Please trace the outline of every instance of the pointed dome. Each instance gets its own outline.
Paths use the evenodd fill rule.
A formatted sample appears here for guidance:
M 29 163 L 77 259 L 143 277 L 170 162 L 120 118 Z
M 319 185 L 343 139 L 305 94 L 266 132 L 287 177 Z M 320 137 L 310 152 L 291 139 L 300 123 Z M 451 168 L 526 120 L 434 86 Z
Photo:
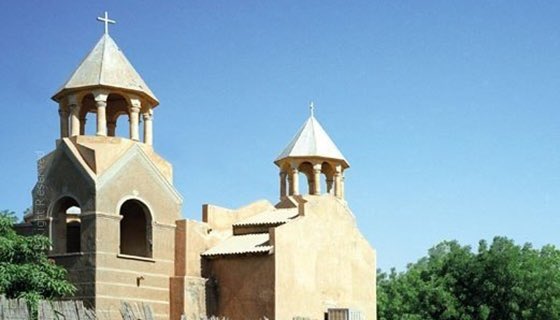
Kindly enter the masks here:
M 278 165 L 281 160 L 288 158 L 293 158 L 316 157 L 332 159 L 337 160 L 341 160 L 344 167 L 350 167 L 348 162 L 328 135 L 313 115 L 311 115 L 289 144 L 274 162 Z
M 156 106 L 159 102 L 155 96 L 122 52 L 114 41 L 108 34 L 104 34 L 91 51 L 81 63 L 71 76 L 70 78 L 52 98 L 53 100 L 58 101 L 68 92 L 83 88 L 101 86 L 105 87 L 122 89 L 135 92 L 149 101 L 152 106 Z

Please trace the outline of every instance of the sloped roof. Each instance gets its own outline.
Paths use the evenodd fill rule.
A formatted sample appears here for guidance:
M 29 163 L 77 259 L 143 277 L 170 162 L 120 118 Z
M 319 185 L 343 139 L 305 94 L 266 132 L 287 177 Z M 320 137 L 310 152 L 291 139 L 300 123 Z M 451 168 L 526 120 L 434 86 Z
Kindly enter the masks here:
M 118 88 L 135 91 L 146 96 L 157 106 L 158 100 L 150 89 L 134 68 L 114 41 L 108 34 L 104 34 L 94 47 L 81 63 L 68 80 L 62 87 L 52 98 L 58 102 L 62 93 L 66 91 L 81 88 L 96 86 L 104 86 Z
M 319 157 L 342 160 L 345 166 L 349 166 L 348 162 L 320 124 L 312 114 L 309 118 L 299 130 L 293 139 L 277 158 L 274 163 L 278 163 L 282 159 L 294 157 Z
M 268 225 L 283 224 L 288 222 L 297 216 L 299 212 L 297 208 L 291 208 L 289 209 L 277 209 L 264 212 L 250 217 L 234 224 L 234 226 L 247 226 Z
M 263 234 L 252 234 L 232 236 L 226 239 L 200 255 L 208 257 L 212 256 L 231 255 L 254 253 L 268 253 L 274 247 L 269 244 L 270 239 L 268 233 Z

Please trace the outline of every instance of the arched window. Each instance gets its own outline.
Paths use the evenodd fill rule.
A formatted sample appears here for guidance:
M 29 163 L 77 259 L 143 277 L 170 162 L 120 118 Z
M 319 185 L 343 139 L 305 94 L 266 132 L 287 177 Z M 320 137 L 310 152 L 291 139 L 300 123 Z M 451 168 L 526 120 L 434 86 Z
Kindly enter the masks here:
M 81 218 L 80 220 L 81 209 L 77 206 L 72 206 L 66 210 L 66 250 L 68 253 L 73 252 L 81 252 Z
M 299 165 L 298 169 L 300 177 L 299 180 L 302 181 L 307 181 L 307 194 L 311 194 L 313 189 L 314 189 L 313 166 L 310 162 L 304 162 Z
M 141 202 L 137 200 L 127 200 L 122 205 L 120 209 L 120 214 L 122 217 L 120 224 L 120 254 L 148 257 L 152 258 L 152 220 L 151 215 L 147 207 Z
M 52 216 L 51 239 L 54 253 L 69 253 L 81 251 L 81 221 L 80 217 L 81 211 L 80 207 L 77 201 L 70 197 L 63 197 L 56 202 L 52 211 Z

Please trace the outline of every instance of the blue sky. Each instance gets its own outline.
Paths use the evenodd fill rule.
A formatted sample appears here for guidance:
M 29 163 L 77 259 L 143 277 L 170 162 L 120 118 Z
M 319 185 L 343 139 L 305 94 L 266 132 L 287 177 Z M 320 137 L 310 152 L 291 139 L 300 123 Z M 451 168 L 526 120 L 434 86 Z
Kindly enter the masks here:
M 118 23 L 111 27 L 111 35 L 161 101 L 154 115 L 155 149 L 175 166 L 175 184 L 184 197 L 184 217 L 199 220 L 203 202 L 234 208 L 264 197 L 274 202 L 278 196 L 278 171 L 272 162 L 308 116 L 308 101 L 315 100 L 317 117 L 352 165 L 346 174 L 346 197 L 365 236 L 378 251 L 378 265 L 385 270 L 395 265 L 399 269 L 425 254 L 426 250 L 439 241 L 453 239 L 475 246 L 479 239 L 502 235 L 537 245 L 560 243 L 560 23 L 560 3 L 539 1 L 161 1 L 34 1 L 2 1 L 0 78 L 2 98 L 1 167 L 0 206 L 20 212 L 31 205 L 30 191 L 36 180 L 36 152 L 53 150 L 58 133 L 57 106 L 50 98 L 101 36 L 104 27 L 94 19 L 106 10 Z

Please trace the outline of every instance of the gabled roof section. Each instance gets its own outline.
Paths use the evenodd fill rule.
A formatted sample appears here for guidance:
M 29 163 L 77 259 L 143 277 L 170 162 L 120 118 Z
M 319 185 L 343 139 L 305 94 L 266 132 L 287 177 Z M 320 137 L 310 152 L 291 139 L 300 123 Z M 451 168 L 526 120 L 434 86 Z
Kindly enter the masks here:
M 100 86 L 118 88 L 126 90 L 134 91 L 148 98 L 154 106 L 159 103 L 156 97 L 125 56 L 114 41 L 108 34 L 104 34 L 91 51 L 85 58 L 74 72 L 69 79 L 53 97 L 53 100 L 58 101 L 65 92 L 81 88 Z
M 280 160 L 287 158 L 318 157 L 333 159 L 342 161 L 346 167 L 350 166 L 345 158 L 320 124 L 312 114 L 310 117 L 300 129 L 293 139 L 275 161 L 277 165 Z
M 204 252 L 201 255 L 205 257 L 233 255 L 250 254 L 269 254 L 273 247 L 270 243 L 270 238 L 268 233 L 264 234 L 250 234 L 246 235 L 232 236 L 219 243 L 215 246 Z
M 299 213 L 297 208 L 290 208 L 288 209 L 276 209 L 267 211 L 260 213 L 238 222 L 237 222 L 232 226 L 249 226 L 270 225 L 274 225 L 283 224 L 288 222 L 297 217 Z

